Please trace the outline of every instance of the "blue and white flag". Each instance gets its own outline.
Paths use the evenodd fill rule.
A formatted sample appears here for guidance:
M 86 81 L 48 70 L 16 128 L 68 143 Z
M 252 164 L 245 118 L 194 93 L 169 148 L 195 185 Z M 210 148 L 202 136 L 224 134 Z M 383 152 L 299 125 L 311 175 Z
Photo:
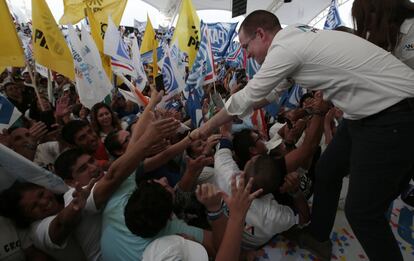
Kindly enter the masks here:
M 193 127 L 195 128 L 200 126 L 202 123 L 202 99 L 204 95 L 203 85 L 207 83 L 205 79 L 214 72 L 214 66 L 211 62 L 212 58 L 211 50 L 209 50 L 209 42 L 207 36 L 208 34 L 207 25 L 201 22 L 201 41 L 199 49 L 194 63 L 191 71 L 187 78 L 186 85 L 184 92 L 184 95 L 187 99 L 186 107 L 188 115 L 191 117 Z
M 5 97 L 1 95 L 0 96 L 0 131 L 4 129 L 4 128 L 8 128 L 22 115 L 20 111 Z
M 226 64 L 230 66 L 230 67 L 239 68 L 244 68 L 246 67 L 246 63 L 247 57 L 245 52 L 241 46 L 239 42 L 237 42 L 233 41 L 230 45 L 225 56 L 226 58 Z
M 172 95 L 178 93 L 180 88 L 179 84 L 175 76 L 176 74 L 171 61 L 170 56 L 166 53 L 169 51 L 165 51 L 166 55 L 165 55 L 163 64 L 161 72 L 162 72 L 165 90 L 166 94 L 168 95 Z
M 152 64 L 153 57 L 152 55 L 153 51 L 152 50 L 147 52 L 141 55 L 142 63 L 145 64 Z M 164 56 L 164 50 L 162 46 L 158 46 L 160 47 L 157 47 L 157 62 L 160 62 Z
M 136 86 L 141 90 L 139 91 L 143 91 L 148 81 L 145 71 L 143 67 L 142 60 L 139 49 L 138 41 L 135 35 L 132 39 L 131 52 L 132 50 L 132 62 L 137 76 L 135 79 Z
M 324 30 L 331 30 L 335 29 L 343 24 L 340 17 L 337 5 L 336 0 L 332 0 L 328 14 L 324 25 Z
M 111 18 L 110 16 L 108 19 L 108 25 L 105 33 L 104 42 L 104 53 L 111 57 L 111 66 L 113 70 L 120 73 L 124 75 L 129 75 L 133 77 L 133 78 L 137 78 L 137 75 L 126 44 L 121 37 L 120 33 Z
M 141 31 L 141 33 L 145 31 L 147 21 L 146 23 L 146 21 L 142 22 L 138 21 L 139 20 L 134 19 L 134 28 L 136 28 L 140 33 Z
M 253 58 L 249 58 L 247 61 L 246 72 L 249 81 L 250 80 L 251 80 L 260 68 L 262 66 L 256 62 Z
M 298 108 L 299 106 L 300 100 L 303 95 L 305 92 L 305 90 L 297 84 L 294 84 L 293 86 L 288 89 L 281 95 L 280 101 L 279 105 L 291 109 Z
M 214 60 L 219 61 L 224 58 L 229 47 L 234 37 L 236 28 L 238 23 L 208 23 L 208 28 L 212 50 L 214 56 Z

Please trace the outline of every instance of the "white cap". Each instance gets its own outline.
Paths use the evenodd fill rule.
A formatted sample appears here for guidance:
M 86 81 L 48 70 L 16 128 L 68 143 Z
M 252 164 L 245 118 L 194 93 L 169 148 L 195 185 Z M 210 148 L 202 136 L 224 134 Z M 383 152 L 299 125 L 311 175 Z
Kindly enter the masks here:
M 283 140 L 282 137 L 280 137 L 277 133 L 273 136 L 274 137 L 265 143 L 265 144 L 268 151 L 270 151 L 277 147 L 281 144 Z
M 208 256 L 206 251 L 202 245 L 193 241 L 185 239 L 183 237 L 175 235 L 161 237 L 155 240 L 147 246 L 143 254 L 143 261 L 190 261 L 194 260 L 201 261 L 208 261 Z

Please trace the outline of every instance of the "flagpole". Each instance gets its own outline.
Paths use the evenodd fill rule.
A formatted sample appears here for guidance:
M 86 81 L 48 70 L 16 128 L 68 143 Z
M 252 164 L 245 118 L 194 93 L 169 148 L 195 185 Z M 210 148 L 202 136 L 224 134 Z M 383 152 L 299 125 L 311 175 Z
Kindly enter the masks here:
M 54 104 L 53 89 L 53 85 L 51 71 L 52 70 L 48 69 L 48 80 L 47 87 L 49 102 L 53 104 Z
M 41 101 L 41 98 L 39 93 L 38 90 L 36 83 L 36 78 L 34 74 L 33 76 L 32 68 L 29 63 L 30 62 L 26 62 L 28 68 L 28 72 L 32 82 L 31 86 L 34 88 L 38 101 L 41 111 L 45 111 L 45 109 Z M 35 62 L 33 59 L 33 63 L 35 64 Z

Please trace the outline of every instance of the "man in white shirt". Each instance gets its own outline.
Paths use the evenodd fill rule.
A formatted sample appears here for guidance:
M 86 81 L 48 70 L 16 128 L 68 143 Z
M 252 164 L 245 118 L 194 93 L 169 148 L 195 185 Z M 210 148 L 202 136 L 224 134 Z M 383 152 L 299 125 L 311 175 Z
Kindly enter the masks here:
M 302 237 L 302 244 L 324 260 L 329 260 L 331 244 L 329 238 L 334 220 L 343 177 L 350 172 L 350 181 L 345 210 L 349 222 L 370 260 L 404 260 L 384 214 L 392 200 L 397 197 L 409 180 L 414 167 L 414 157 L 412 151 L 414 140 L 412 136 L 414 129 L 414 71 L 389 53 L 371 43 L 349 33 L 319 30 L 305 25 L 293 25 L 282 29 L 276 16 L 266 11 L 257 10 L 246 17 L 240 28 L 239 39 L 242 47 L 246 49 L 248 55 L 261 64 L 261 68 L 244 89 L 231 96 L 223 109 L 199 129 L 192 133 L 191 137 L 205 136 L 219 126 L 236 116 L 244 117 L 274 89 L 279 93 L 284 90 L 279 84 L 284 78 L 292 77 L 299 85 L 310 90 L 321 90 L 325 98 L 344 112 L 344 121 L 338 128 L 336 135 L 320 159 L 316 172 L 315 190 L 310 231 L 307 237 Z

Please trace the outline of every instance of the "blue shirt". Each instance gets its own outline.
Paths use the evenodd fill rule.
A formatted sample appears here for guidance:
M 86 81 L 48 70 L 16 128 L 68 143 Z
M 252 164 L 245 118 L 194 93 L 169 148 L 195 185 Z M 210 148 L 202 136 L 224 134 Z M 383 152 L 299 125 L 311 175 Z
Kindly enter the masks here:
M 124 181 L 108 202 L 104 210 L 103 215 L 101 243 L 101 248 L 103 260 L 113 261 L 118 260 L 126 261 L 129 260 L 133 261 L 142 260 L 142 255 L 147 245 L 151 243 L 156 238 L 167 235 L 173 235 L 178 233 L 182 233 L 194 237 L 197 241 L 201 243 L 203 239 L 203 230 L 198 228 L 189 226 L 182 221 L 174 217 L 173 219 L 168 221 L 166 226 L 158 235 L 153 238 L 142 238 L 135 235 L 125 226 L 124 209 L 130 196 L 136 188 L 135 179 L 135 174 Z

